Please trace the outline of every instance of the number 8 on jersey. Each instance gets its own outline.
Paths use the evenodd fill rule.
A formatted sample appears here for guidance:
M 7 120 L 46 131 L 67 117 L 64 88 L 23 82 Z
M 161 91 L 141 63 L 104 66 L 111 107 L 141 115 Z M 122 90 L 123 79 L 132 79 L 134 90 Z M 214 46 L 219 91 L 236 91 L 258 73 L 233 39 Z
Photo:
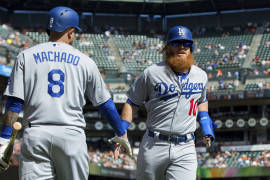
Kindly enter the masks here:
M 65 79 L 65 75 L 63 71 L 59 69 L 55 69 L 51 70 L 48 74 L 48 82 L 49 80 L 48 89 L 48 94 L 52 96 L 53 97 L 61 97 L 64 93 L 64 84 L 63 84 Z M 52 87 L 57 86 L 59 87 L 59 88 L 58 92 L 54 92 L 53 89 L 57 89 Z M 59 79 L 55 81 L 57 73 L 59 75 Z

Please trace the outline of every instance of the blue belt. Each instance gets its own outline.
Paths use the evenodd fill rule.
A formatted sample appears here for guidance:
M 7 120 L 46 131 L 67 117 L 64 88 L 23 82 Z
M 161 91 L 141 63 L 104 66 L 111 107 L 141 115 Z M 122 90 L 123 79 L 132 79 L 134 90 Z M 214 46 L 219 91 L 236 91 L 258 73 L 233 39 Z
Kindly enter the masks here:
M 182 142 L 186 142 L 192 140 L 194 140 L 194 135 L 192 132 L 190 135 L 189 133 L 190 137 L 187 136 L 189 135 L 178 136 L 174 135 L 167 135 L 159 134 L 157 135 L 158 139 L 170 142 L 177 144 L 181 143 Z M 149 130 L 148 131 L 148 136 L 155 138 L 153 137 L 155 137 L 155 133 Z

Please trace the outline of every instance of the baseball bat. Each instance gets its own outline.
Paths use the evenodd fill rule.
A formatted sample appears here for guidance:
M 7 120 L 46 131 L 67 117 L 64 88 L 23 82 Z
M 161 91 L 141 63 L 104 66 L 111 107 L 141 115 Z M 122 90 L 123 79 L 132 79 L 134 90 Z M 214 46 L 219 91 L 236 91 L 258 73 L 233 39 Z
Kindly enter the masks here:
M 11 136 L 10 141 L 5 151 L 4 152 L 4 156 L 3 154 L 2 160 L 6 162 L 7 163 L 9 163 L 10 160 L 12 155 L 13 149 L 14 144 L 17 133 L 22 127 L 21 123 L 19 122 L 15 122 L 13 125 L 13 130 Z

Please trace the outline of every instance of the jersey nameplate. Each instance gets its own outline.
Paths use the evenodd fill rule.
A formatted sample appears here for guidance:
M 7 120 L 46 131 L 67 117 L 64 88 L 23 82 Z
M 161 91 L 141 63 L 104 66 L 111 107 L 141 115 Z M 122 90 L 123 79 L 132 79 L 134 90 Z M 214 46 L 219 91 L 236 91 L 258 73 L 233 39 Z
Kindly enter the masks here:
M 33 53 L 33 56 L 36 64 L 40 63 L 49 62 L 59 62 L 71 64 L 75 66 L 77 66 L 80 60 L 80 57 L 78 56 L 72 55 L 74 54 L 64 52 L 48 51 L 42 51 L 44 52 Z

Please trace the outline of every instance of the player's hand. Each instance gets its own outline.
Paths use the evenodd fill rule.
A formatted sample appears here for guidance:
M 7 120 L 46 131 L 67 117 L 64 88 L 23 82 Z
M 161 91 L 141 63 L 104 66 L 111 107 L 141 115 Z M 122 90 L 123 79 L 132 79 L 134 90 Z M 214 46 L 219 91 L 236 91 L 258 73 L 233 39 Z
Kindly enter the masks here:
M 108 143 L 113 143 L 115 145 L 114 154 L 114 159 L 117 160 L 119 156 L 120 152 L 121 145 L 123 147 L 128 155 L 132 156 L 132 150 L 129 142 L 127 136 L 127 132 L 125 135 L 120 137 L 116 136 L 115 137 L 108 140 L 110 142 Z
M 0 158 L 2 158 L 7 147 L 10 141 L 11 140 L 7 139 L 0 137 Z
M 10 141 L 9 139 L 1 138 L 0 136 L 0 173 L 6 171 L 9 166 L 8 162 L 3 161 L 2 159 L 5 151 Z
M 121 145 L 119 143 L 115 143 L 117 144 L 114 144 L 114 154 L 113 152 L 114 156 L 114 160 L 117 160 L 119 158 Z
M 211 147 L 212 143 L 212 140 L 210 136 L 207 135 L 203 137 L 203 142 L 208 148 Z

